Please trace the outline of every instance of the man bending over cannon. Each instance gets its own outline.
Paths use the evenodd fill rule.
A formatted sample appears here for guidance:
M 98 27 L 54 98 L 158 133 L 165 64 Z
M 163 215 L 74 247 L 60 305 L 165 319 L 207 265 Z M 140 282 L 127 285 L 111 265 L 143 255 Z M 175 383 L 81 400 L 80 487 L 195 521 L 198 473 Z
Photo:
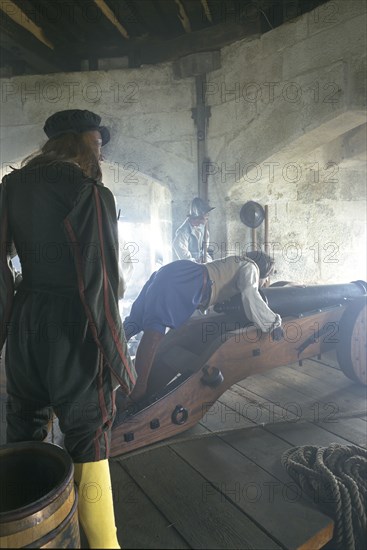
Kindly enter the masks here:
M 281 317 L 270 309 L 259 293 L 259 289 L 273 270 L 274 262 L 269 256 L 260 251 L 252 251 L 243 256 L 231 256 L 205 264 L 199 264 L 186 260 L 179 260 L 166 265 L 151 275 L 132 306 L 130 314 L 124 321 L 124 328 L 127 340 L 140 332 L 145 331 L 138 347 L 135 362 L 135 367 L 138 377 L 136 385 L 129 398 L 134 401 L 139 401 L 146 393 L 149 376 L 157 348 L 165 334 L 167 327 L 175 329 L 181 326 L 189 319 L 196 309 L 203 311 L 215 304 L 227 300 L 240 292 L 246 317 L 263 332 L 271 332 L 274 340 L 282 338 Z

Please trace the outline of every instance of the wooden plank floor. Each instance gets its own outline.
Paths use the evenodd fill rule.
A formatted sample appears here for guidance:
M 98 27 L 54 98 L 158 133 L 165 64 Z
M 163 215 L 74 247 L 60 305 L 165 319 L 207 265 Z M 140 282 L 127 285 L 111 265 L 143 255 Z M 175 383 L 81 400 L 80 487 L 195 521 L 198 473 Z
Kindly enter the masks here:
M 293 446 L 310 444 L 324 447 L 334 442 L 346 445 L 352 443 L 363 446 L 367 445 L 366 389 L 349 380 L 339 369 L 333 355 L 318 360 L 305 360 L 302 366 L 283 367 L 246 379 L 223 394 L 195 428 L 169 440 L 116 459 L 112 463 L 112 475 L 115 484 L 122 474 L 131 476 L 130 496 L 137 490 L 136 503 L 144 494 L 150 503 L 150 511 L 158 511 L 167 523 L 154 524 L 155 520 L 142 514 L 138 530 L 130 529 L 130 510 L 120 502 L 116 512 L 117 525 L 126 525 L 118 531 L 124 548 L 256 548 L 321 548 L 330 538 L 331 521 L 320 511 L 316 494 L 314 502 L 303 494 L 281 466 L 280 458 L 283 452 Z
M 314 501 L 305 496 L 281 466 L 280 458 L 284 451 L 293 446 L 310 444 L 325 447 L 333 443 L 367 445 L 366 389 L 345 377 L 331 354 L 322 358 L 304 361 L 302 366 L 281 367 L 264 374 L 250 377 L 226 391 L 194 428 L 166 441 L 112 460 L 111 465 L 116 521 L 120 541 L 124 549 L 151 548 L 292 549 L 321 548 L 329 541 L 332 531 L 332 521 L 320 511 L 316 494 Z M 2 393 L 2 433 L 5 422 L 3 388 Z

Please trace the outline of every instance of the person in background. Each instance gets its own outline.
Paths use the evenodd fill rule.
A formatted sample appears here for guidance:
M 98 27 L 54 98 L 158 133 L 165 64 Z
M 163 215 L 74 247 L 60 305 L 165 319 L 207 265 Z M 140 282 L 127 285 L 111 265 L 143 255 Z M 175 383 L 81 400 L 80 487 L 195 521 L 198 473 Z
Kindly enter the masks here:
M 173 249 L 177 258 L 193 261 L 197 263 L 204 263 L 211 261 L 210 252 L 208 249 L 209 240 L 208 221 L 208 213 L 215 208 L 210 206 L 206 201 L 197 197 L 192 200 L 189 213 L 186 219 L 183 223 L 176 231 L 173 243 Z
M 168 327 L 173 330 L 184 324 L 197 308 L 204 311 L 211 306 L 224 301 L 240 293 L 246 317 L 265 333 L 270 332 L 274 341 L 282 338 L 281 317 L 270 309 L 259 293 L 259 289 L 274 268 L 274 261 L 266 254 L 260 251 L 252 251 L 243 256 L 230 256 L 205 264 L 198 264 L 185 260 L 175 261 L 162 267 L 151 276 L 132 305 L 130 315 L 124 319 L 124 328 L 127 340 L 142 331 L 144 332 L 136 353 L 135 366 L 138 377 L 136 385 L 130 396 L 131 401 L 139 401 L 146 393 L 150 372 L 157 349 Z
M 136 373 L 129 354 L 118 308 L 118 292 L 124 289 L 119 278 L 117 220 L 113 195 L 101 182 L 101 149 L 110 139 L 108 128 L 100 125 L 101 117 L 87 110 L 72 109 L 55 113 L 47 119 L 44 128 L 48 139 L 40 151 L 24 160 L 21 167 L 4 177 L 0 189 L 1 238 L 0 268 L 0 349 L 6 337 L 5 361 L 7 381 L 7 443 L 45 439 L 51 413 L 56 413 L 64 437 L 64 446 L 74 462 L 75 481 L 79 488 L 78 510 L 79 518 L 91 548 L 120 548 L 116 532 L 109 466 L 108 462 L 112 423 L 115 415 L 114 390 L 119 384 L 127 396 L 135 384 Z M 11 243 L 14 243 L 22 267 L 22 279 L 14 296 L 14 279 L 10 269 Z M 99 498 L 89 497 L 88 486 L 97 488 Z

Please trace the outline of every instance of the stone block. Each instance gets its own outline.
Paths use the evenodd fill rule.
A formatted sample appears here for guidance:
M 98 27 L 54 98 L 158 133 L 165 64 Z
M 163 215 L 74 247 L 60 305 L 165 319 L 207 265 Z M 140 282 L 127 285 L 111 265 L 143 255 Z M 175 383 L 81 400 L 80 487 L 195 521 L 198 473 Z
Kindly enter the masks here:
M 344 24 L 348 19 L 352 19 L 366 13 L 367 7 L 365 0 L 330 0 L 330 1 L 317 7 L 313 10 L 305 14 L 304 18 L 307 22 L 308 30 L 308 35 L 311 36 L 328 30 L 332 27 L 340 24 Z
M 229 67 L 235 66 L 239 63 L 242 65 L 261 63 L 263 57 L 261 45 L 261 37 L 264 35 L 254 35 L 235 42 L 221 49 L 222 68 L 227 71 Z
M 173 71 L 175 78 L 180 79 L 201 75 L 217 70 L 221 67 L 221 54 L 219 50 L 218 51 L 212 50 L 214 51 L 198 52 L 182 57 L 173 63 Z
M 286 22 L 282 25 L 265 33 L 261 37 L 262 56 L 273 56 L 277 53 L 282 51 L 286 48 L 292 47 L 295 44 L 304 40 L 307 36 L 308 30 L 307 17 L 301 16 Z
M 321 71 L 333 64 L 343 60 L 347 61 L 349 57 L 356 55 L 360 55 L 366 51 L 366 14 L 350 19 L 329 28 L 323 32 L 310 36 L 306 39 L 286 49 L 283 53 L 284 57 L 283 79 L 291 79 L 298 75 L 318 68 Z
M 235 100 L 217 105 L 211 112 L 211 116 L 209 120 L 208 133 L 207 133 L 209 141 L 210 139 L 223 135 L 232 134 L 236 134 L 239 132 L 245 132 L 252 119 L 257 116 L 257 112 L 256 107 L 253 103 L 247 104 L 242 100 L 237 101 Z
M 173 141 L 169 140 L 169 141 L 164 140 L 159 142 L 156 142 L 156 146 L 165 151 L 176 156 L 180 156 L 185 159 L 191 162 L 194 157 L 195 159 L 197 152 L 197 145 L 194 135 L 191 139 L 184 140 L 178 141 L 179 140 Z
M 132 115 L 127 115 L 115 120 L 115 128 L 113 131 L 113 137 L 120 133 L 132 139 L 139 139 L 145 142 L 154 144 L 157 142 L 167 140 L 179 141 L 195 135 L 196 133 L 194 122 L 191 117 L 191 113 L 186 111 L 179 111 L 173 115 L 172 113 L 160 112 Z
M 342 153 L 344 159 L 355 159 L 366 163 L 367 147 L 367 124 L 362 124 L 345 135 L 342 145 Z
M 227 65 L 225 71 L 215 73 L 206 85 L 206 98 L 209 105 L 214 106 L 229 102 L 242 103 L 245 107 L 248 105 L 262 103 L 266 104 L 272 101 L 274 83 L 278 82 L 282 79 L 283 63 L 283 58 L 280 54 L 271 56 L 261 57 L 257 62 L 252 59 L 246 60 L 246 58 L 239 56 L 236 61 Z M 261 52 L 261 44 L 257 42 L 257 47 Z

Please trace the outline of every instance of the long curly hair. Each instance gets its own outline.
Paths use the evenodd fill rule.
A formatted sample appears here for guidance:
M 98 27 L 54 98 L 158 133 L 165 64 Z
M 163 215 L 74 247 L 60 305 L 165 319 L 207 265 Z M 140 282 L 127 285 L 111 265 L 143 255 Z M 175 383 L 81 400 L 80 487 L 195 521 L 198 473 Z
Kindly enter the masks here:
M 50 138 L 42 147 L 39 151 L 33 153 L 24 159 L 21 164 L 22 167 L 30 167 L 42 165 L 45 166 L 62 161 L 75 163 L 79 165 L 85 175 L 99 181 L 103 178 L 100 165 L 100 159 L 97 154 L 84 138 L 82 133 L 77 133 L 69 132 L 56 137 Z
M 250 251 L 246 252 L 246 257 L 249 258 L 256 263 L 259 268 L 260 274 L 260 279 L 265 279 L 272 271 L 274 267 L 274 260 L 267 254 L 259 250 L 255 251 Z

